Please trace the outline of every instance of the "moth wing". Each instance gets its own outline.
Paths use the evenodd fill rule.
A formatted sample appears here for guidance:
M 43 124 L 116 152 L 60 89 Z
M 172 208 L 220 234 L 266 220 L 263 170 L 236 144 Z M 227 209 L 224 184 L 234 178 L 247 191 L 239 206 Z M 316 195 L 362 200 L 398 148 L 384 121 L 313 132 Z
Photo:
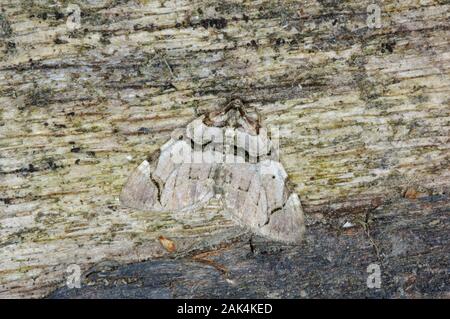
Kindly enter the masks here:
M 186 163 L 180 165 L 168 178 L 164 185 L 161 196 L 161 205 L 168 210 L 183 211 L 195 209 L 202 207 L 205 204 L 215 195 L 214 188 L 214 180 L 210 178 L 209 173 L 213 168 L 205 164 L 200 164 Z
M 268 216 L 266 194 L 255 166 L 251 164 L 236 164 L 227 167 L 228 173 L 228 180 L 225 189 L 224 201 L 226 210 L 232 217 L 252 230 L 256 230 L 267 222 Z
M 305 230 L 303 212 L 300 201 L 297 194 L 289 192 L 285 184 L 287 175 L 282 166 L 279 162 L 271 161 L 264 161 L 257 165 L 245 164 L 240 164 L 232 166 L 230 180 L 225 190 L 225 206 L 228 213 L 241 224 L 247 227 L 256 233 L 274 240 L 292 243 L 300 242 Z
M 185 155 L 189 156 L 186 149 L 190 149 L 186 142 L 172 138 L 160 148 L 160 152 L 154 154 L 159 155 L 150 162 L 146 160 L 141 163 L 131 174 L 123 188 L 119 199 L 123 205 L 133 208 L 150 211 L 160 211 L 164 209 L 160 202 L 161 190 L 166 179 L 182 164 L 178 163 L 183 160 Z M 174 161 L 174 155 L 178 157 Z
M 158 194 L 159 190 L 157 185 L 151 178 L 151 171 L 150 164 L 146 159 L 133 171 L 122 190 L 119 198 L 122 204 L 128 207 L 143 210 L 160 210 L 161 206 L 158 200 Z
M 261 128 L 261 133 L 257 135 L 252 135 L 246 132 L 247 131 L 242 131 L 238 129 L 236 132 L 236 145 L 241 148 L 245 149 L 249 154 L 250 156 L 255 157 L 266 155 L 270 151 L 272 144 L 270 140 L 267 136 L 266 130 Z
M 300 242 L 305 231 L 304 216 L 300 200 L 297 194 L 291 193 L 284 205 L 281 209 L 274 212 L 270 215 L 269 222 L 258 230 L 261 234 L 275 240 L 291 243 L 296 243 Z
M 163 184 L 176 169 L 185 161 L 191 156 L 190 150 L 190 146 L 184 141 L 181 140 L 177 141 L 171 140 L 163 145 L 160 150 L 160 154 L 158 159 L 155 159 L 157 162 L 155 169 L 152 173 L 152 176 Z
M 259 233 L 275 240 L 293 243 L 300 242 L 305 231 L 303 211 L 300 200 L 297 194 L 291 193 L 286 184 L 288 176 L 281 163 L 273 160 L 265 160 L 259 163 L 259 169 L 267 197 L 268 221 L 264 226 L 259 229 Z

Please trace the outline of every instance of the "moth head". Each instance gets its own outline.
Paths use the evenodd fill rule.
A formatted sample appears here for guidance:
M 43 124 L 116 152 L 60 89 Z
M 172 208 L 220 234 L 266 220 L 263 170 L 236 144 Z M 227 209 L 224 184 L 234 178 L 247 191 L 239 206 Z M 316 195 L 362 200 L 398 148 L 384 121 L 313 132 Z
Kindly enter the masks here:
M 226 108 L 242 109 L 244 108 L 244 104 L 241 99 L 237 98 L 235 98 L 228 102 Z
M 206 114 L 203 122 L 208 126 L 225 127 L 229 127 L 241 130 L 252 135 L 256 135 L 259 133 L 260 123 L 260 119 L 259 115 L 254 108 L 250 107 L 246 105 L 239 99 L 233 99 L 228 103 L 220 110 L 214 111 Z

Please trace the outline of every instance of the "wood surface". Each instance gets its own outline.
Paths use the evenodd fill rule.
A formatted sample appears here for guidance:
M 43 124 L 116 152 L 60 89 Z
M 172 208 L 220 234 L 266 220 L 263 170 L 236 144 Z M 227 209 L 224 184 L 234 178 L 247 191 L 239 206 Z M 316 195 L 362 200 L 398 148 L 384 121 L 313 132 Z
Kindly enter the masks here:
M 350 272 L 364 273 L 367 266 L 384 253 L 391 256 L 384 276 L 391 278 L 388 296 L 448 296 L 450 82 L 450 3 L 446 1 L 374 1 L 381 8 L 381 28 L 367 27 L 367 7 L 373 1 L 196 1 L 112 0 L 66 1 L 0 0 L 0 297 L 44 297 L 65 283 L 67 265 L 78 264 L 83 272 L 103 261 L 113 261 L 123 265 L 147 260 L 152 266 L 176 256 L 175 262 L 234 241 L 230 262 L 243 276 L 255 267 L 262 273 L 249 275 L 247 281 L 275 277 L 285 283 L 301 275 L 301 285 L 283 292 L 283 284 L 273 291 L 262 283 L 257 289 L 239 290 L 241 296 L 301 297 L 371 295 L 363 281 L 351 284 Z M 307 234 L 304 246 L 249 257 L 238 247 L 247 247 L 248 234 L 222 216 L 216 203 L 181 220 L 168 213 L 147 213 L 121 207 L 117 197 L 131 171 L 169 138 L 170 133 L 206 111 L 218 109 L 234 97 L 258 109 L 265 125 L 281 128 L 280 158 L 302 202 L 306 216 Z M 204 287 L 214 287 L 216 296 L 236 295 L 213 285 L 214 269 L 181 264 L 195 276 L 204 276 Z M 81 11 L 81 27 L 73 29 L 66 22 L 74 17 L 65 9 L 76 3 Z M 377 238 L 367 236 L 367 216 L 378 210 L 385 212 L 369 229 Z M 304 269 L 331 267 L 336 271 L 325 277 Z M 176 244 L 176 252 L 167 251 L 159 241 L 160 235 Z M 401 281 L 414 275 L 419 278 L 408 293 Z M 357 225 L 343 230 L 342 226 L 347 222 Z M 283 260 L 271 268 L 269 260 Z M 320 286 L 308 291 L 305 285 Z M 359 235 L 345 235 L 349 229 Z M 167 296 L 190 295 L 177 292 Z M 275 245 L 265 242 L 263 249 Z M 427 269 L 422 277 L 421 264 Z

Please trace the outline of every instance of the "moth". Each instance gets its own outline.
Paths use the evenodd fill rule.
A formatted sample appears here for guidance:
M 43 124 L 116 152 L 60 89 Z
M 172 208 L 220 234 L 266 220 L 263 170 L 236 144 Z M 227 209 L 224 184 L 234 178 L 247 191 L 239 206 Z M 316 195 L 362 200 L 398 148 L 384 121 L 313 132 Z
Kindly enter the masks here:
M 234 100 L 220 110 L 205 113 L 188 124 L 186 128 L 174 130 L 170 139 L 156 152 L 152 154 L 133 171 L 122 190 L 120 200 L 123 205 L 136 209 L 147 211 L 191 212 L 203 207 L 213 198 L 220 198 L 225 212 L 238 224 L 249 229 L 253 232 L 273 240 L 289 243 L 296 243 L 300 241 L 305 230 L 303 212 L 299 196 L 290 189 L 287 172 L 278 160 L 278 144 L 273 141 L 265 128 L 261 126 L 260 117 L 256 111 L 247 107 L 239 100 Z

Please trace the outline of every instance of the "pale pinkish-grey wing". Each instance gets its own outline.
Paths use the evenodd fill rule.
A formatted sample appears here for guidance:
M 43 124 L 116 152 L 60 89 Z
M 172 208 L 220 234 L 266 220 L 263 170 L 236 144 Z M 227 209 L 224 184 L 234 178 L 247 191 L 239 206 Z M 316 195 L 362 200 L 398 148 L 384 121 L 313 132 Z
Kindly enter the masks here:
M 305 231 L 304 216 L 300 201 L 297 194 L 291 193 L 281 209 L 273 211 L 270 215 L 268 223 L 259 229 L 259 233 L 264 236 L 266 236 L 274 240 L 290 243 L 297 243 L 301 241 Z
M 133 171 L 122 190 L 120 196 L 120 200 L 123 205 L 140 210 L 161 210 L 161 206 L 159 202 L 159 191 L 157 183 L 151 179 L 151 170 L 150 163 L 145 160 Z
M 274 240 L 292 243 L 297 243 L 301 241 L 303 234 L 305 230 L 303 212 L 300 201 L 297 194 L 290 192 L 286 186 L 287 175 L 280 163 L 270 160 L 266 160 L 255 165 L 245 164 L 238 164 L 227 166 L 228 176 L 224 189 L 225 207 L 227 212 L 242 225 L 249 228 L 256 233 L 267 237 Z
M 180 165 L 168 178 L 165 183 L 161 195 L 161 204 L 166 210 L 183 211 L 192 210 L 200 208 L 204 205 L 215 195 L 214 188 L 214 180 L 212 177 L 214 170 L 213 164 L 204 164 L 186 163 Z

